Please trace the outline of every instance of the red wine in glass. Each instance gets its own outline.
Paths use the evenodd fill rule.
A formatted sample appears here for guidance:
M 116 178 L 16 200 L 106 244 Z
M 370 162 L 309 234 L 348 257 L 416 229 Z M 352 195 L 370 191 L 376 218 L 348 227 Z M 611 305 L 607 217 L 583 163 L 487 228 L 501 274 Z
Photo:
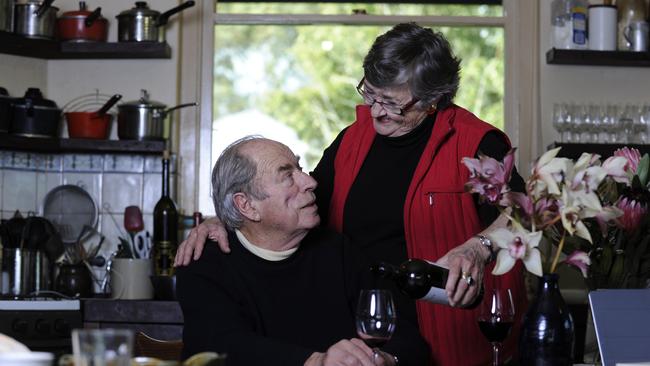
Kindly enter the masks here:
M 486 293 L 480 308 L 480 313 L 477 322 L 480 330 L 487 340 L 491 343 L 493 351 L 493 355 L 492 366 L 499 366 L 499 353 L 501 344 L 507 337 L 513 324 L 515 311 L 510 290 L 492 289 L 490 292 Z
M 391 292 L 387 290 L 374 290 L 362 290 L 360 294 L 355 320 L 358 335 L 367 345 L 373 349 L 374 354 L 373 362 L 377 360 L 379 349 L 389 341 L 395 329 L 396 323 L 396 314 L 395 307 Z
M 501 321 L 497 318 L 493 319 L 479 320 L 478 322 L 479 328 L 483 334 L 489 342 L 503 342 L 508 335 L 513 324 L 513 321 Z

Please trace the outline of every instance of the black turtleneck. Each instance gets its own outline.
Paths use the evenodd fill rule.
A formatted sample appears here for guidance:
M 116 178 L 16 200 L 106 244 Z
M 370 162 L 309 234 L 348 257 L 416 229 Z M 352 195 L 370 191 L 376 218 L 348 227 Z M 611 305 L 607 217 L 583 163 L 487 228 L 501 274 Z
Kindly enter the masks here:
M 403 209 L 406 196 L 413 175 L 431 134 L 436 115 L 429 116 L 419 125 L 407 134 L 397 137 L 376 136 L 368 154 L 352 186 L 345 203 L 343 222 L 343 233 L 361 248 L 370 263 L 384 261 L 394 264 L 399 264 L 407 259 L 407 249 L 403 221 Z M 326 224 L 328 217 L 328 209 L 333 190 L 334 174 L 334 161 L 345 130 L 343 130 L 331 145 L 326 149 L 320 162 L 312 174 L 319 184 L 316 191 L 317 201 L 322 223 Z M 478 151 L 501 161 L 509 149 L 507 144 L 498 132 L 490 132 L 481 141 Z M 493 222 L 499 214 L 494 206 L 478 204 L 478 195 L 476 201 L 479 216 L 485 226 Z M 402 316 L 409 317 L 415 322 L 416 316 L 414 302 L 402 296 L 398 302 Z M 510 184 L 514 191 L 524 191 L 524 181 L 514 169 Z M 392 288 L 392 282 L 384 284 Z

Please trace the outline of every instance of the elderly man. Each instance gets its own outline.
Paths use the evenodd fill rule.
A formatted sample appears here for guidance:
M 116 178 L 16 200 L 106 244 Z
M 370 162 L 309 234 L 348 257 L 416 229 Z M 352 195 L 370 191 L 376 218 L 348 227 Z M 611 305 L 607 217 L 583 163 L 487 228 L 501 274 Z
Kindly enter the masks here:
M 398 321 L 396 332 L 377 357 L 356 335 L 354 314 L 359 293 L 362 288 L 372 287 L 367 268 L 360 254 L 339 234 L 316 228 L 320 221 L 313 191 L 316 186 L 315 180 L 301 170 L 297 158 L 288 147 L 268 139 L 248 137 L 234 143 L 223 152 L 215 165 L 212 176 L 213 196 L 216 213 L 229 230 L 231 254 L 224 254 L 214 245 L 208 245 L 200 259 L 178 270 L 178 295 L 185 319 L 184 338 L 184 357 L 203 351 L 227 352 L 229 365 L 396 365 L 422 365 L 426 363 L 429 352 L 415 325 Z

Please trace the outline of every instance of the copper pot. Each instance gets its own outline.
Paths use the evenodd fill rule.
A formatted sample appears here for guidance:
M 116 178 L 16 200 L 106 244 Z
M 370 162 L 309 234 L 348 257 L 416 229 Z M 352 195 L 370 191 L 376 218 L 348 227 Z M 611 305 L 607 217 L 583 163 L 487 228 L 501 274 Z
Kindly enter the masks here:
M 89 41 L 106 42 L 108 33 L 108 23 L 107 19 L 101 16 L 101 7 L 96 8 L 93 12 L 88 10 L 85 1 L 80 1 L 79 6 L 79 10 L 66 12 L 57 19 L 57 26 L 58 38 L 64 41 L 85 42 Z

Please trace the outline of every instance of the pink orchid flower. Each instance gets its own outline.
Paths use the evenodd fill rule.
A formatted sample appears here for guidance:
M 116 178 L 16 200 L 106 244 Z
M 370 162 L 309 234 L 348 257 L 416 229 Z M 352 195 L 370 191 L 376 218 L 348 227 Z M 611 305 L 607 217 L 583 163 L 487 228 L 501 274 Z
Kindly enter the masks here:
M 589 256 L 586 252 L 576 250 L 566 258 L 563 262 L 567 264 L 572 265 L 578 268 L 582 272 L 583 277 L 587 278 L 588 274 L 588 267 L 591 263 Z
M 602 167 L 611 178 L 615 181 L 621 183 L 625 183 L 629 186 L 635 171 L 631 171 L 631 165 L 626 157 L 618 156 L 612 156 L 607 159 L 603 162 Z
M 514 164 L 514 148 L 506 154 L 502 163 L 490 157 L 480 154 L 478 159 L 472 158 L 463 158 L 462 163 L 469 169 L 470 173 L 469 179 L 465 185 L 466 191 L 473 193 L 477 193 L 490 203 L 498 203 L 502 198 L 504 193 L 509 192 L 508 184 Z

